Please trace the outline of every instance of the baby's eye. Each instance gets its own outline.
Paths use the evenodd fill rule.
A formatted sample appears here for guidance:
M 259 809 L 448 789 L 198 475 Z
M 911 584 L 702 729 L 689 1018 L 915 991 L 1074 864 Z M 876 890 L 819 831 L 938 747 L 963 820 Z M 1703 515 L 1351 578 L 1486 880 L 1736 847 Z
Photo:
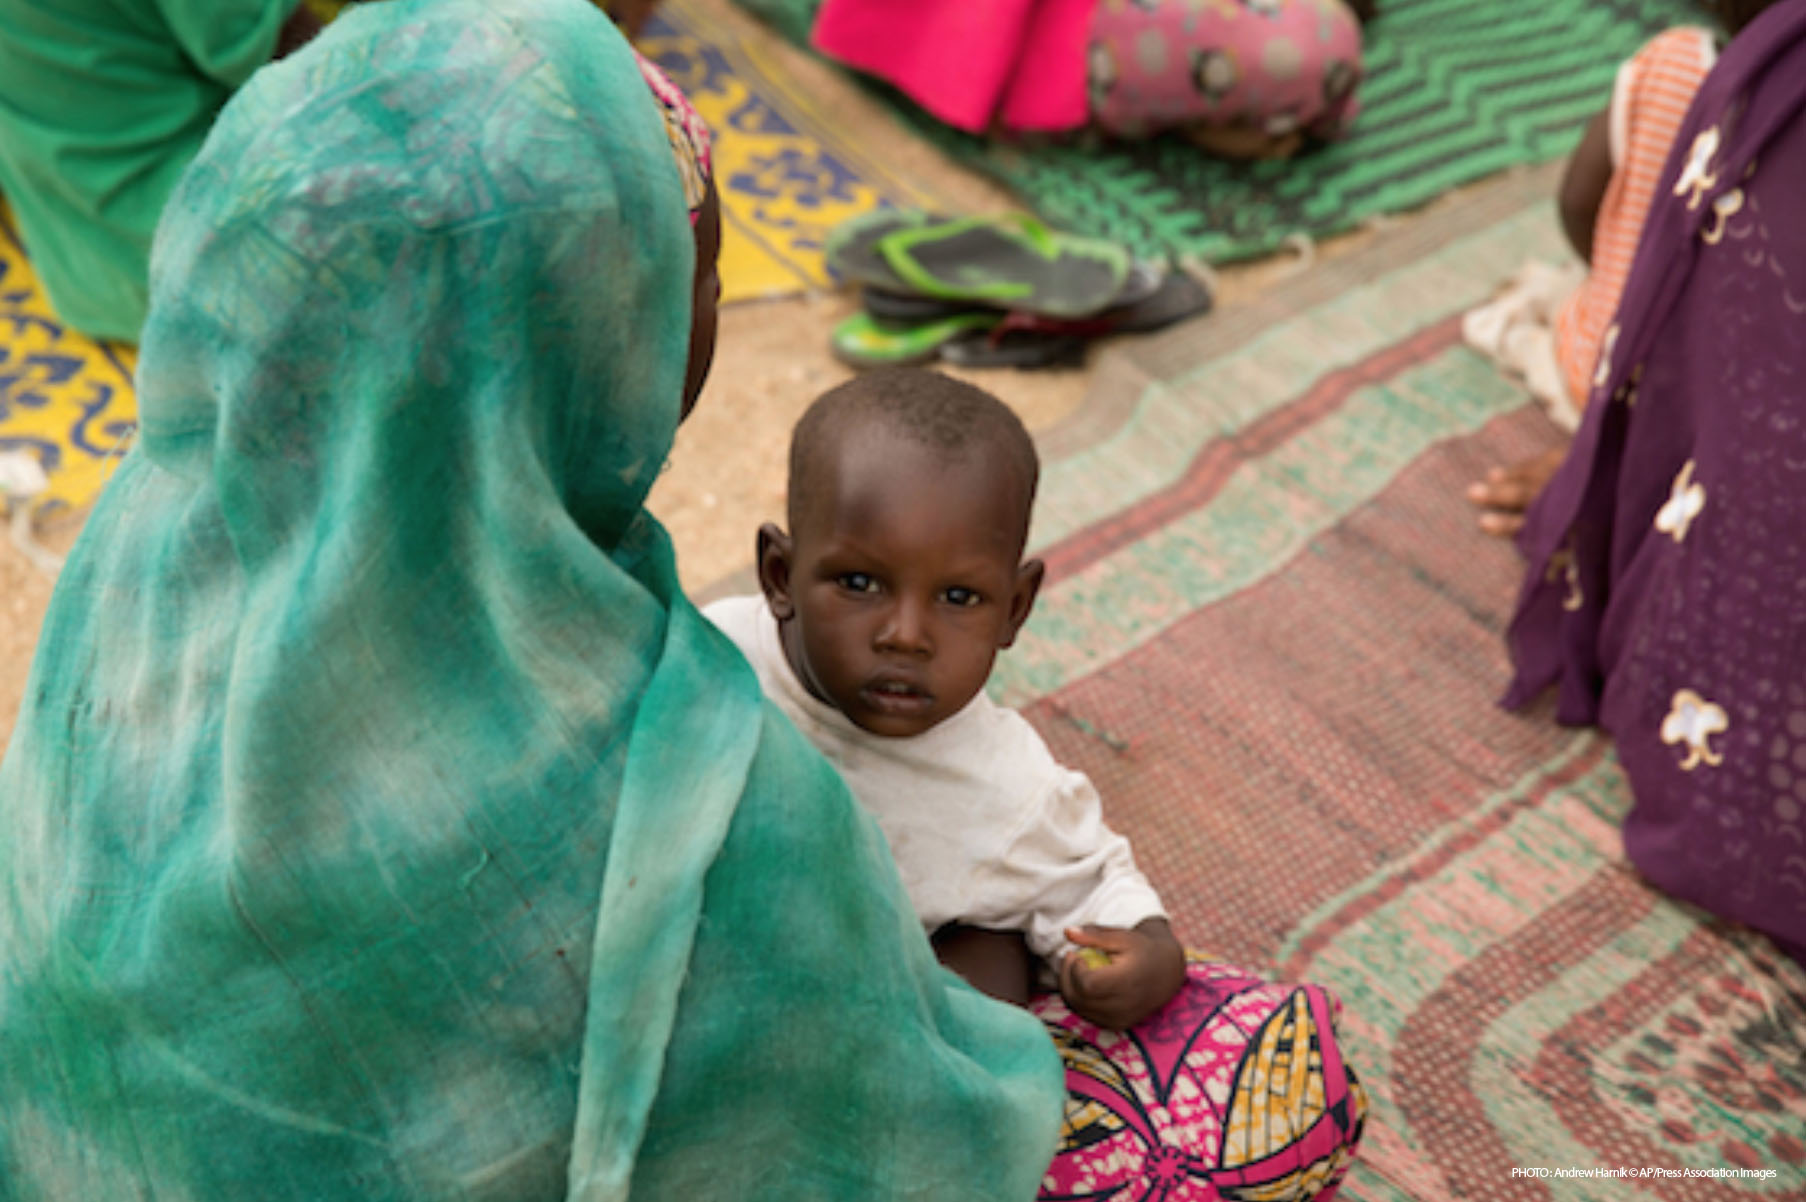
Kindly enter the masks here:
M 958 586 L 954 586 L 944 590 L 943 597 L 948 603 L 957 607 L 972 607 L 978 605 L 982 599 L 980 594 L 974 590 Z
M 858 572 L 849 572 L 836 576 L 836 585 L 848 591 L 858 593 L 866 593 L 877 592 L 878 584 L 874 577 L 867 574 Z

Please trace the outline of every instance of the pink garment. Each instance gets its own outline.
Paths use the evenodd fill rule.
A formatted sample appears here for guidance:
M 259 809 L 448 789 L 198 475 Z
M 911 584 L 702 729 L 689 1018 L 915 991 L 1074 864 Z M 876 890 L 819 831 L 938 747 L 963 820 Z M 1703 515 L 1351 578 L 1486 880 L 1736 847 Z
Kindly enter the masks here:
M 817 16 L 811 40 L 824 54 L 891 83 L 940 120 L 971 133 L 987 132 L 995 120 L 1017 130 L 1054 131 L 1077 129 L 1088 121 L 1086 55 L 1095 0 L 826 0 Z
M 1343 135 L 1359 109 L 1357 90 L 1362 77 L 1362 28 L 1356 15 L 1340 0 L 1097 0 L 1090 45 L 1090 118 L 1101 130 L 1116 136 L 1133 138 L 1185 126 L 1241 126 L 1276 138 L 1299 132 L 1326 141 Z
M 1335 1028 L 1341 1004 L 1320 985 L 1281 985 L 1227 964 L 1193 957 L 1188 958 L 1186 984 L 1168 1004 L 1130 1031 L 1105 1031 L 1069 1011 L 1058 994 L 1044 995 L 1030 1006 L 1052 1033 L 1066 1067 L 1068 1100 L 1061 1139 L 1038 1196 L 1044 1200 L 1106 1199 L 1208 1202 L 1259 1199 L 1269 1202 L 1331 1202 L 1357 1151 L 1368 1108 L 1366 1091 L 1344 1058 Z

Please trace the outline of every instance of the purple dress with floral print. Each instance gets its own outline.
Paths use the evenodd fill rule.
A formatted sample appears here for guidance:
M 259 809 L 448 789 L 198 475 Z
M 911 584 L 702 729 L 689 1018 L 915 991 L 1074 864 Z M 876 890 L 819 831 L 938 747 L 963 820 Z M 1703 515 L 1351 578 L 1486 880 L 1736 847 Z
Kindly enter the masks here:
M 1766 931 L 1796 958 L 1806 958 L 1806 206 L 1806 0 L 1781 0 L 1745 29 L 1726 50 L 1693 104 L 1665 170 L 1576 441 L 1563 467 L 1532 509 L 1521 540 L 1530 567 L 1509 638 L 1517 673 L 1505 703 L 1522 705 L 1550 684 L 1559 685 L 1559 720 L 1600 724 L 1612 734 L 1635 797 L 1624 826 L 1627 855 L 1655 885 L 1718 914 Z

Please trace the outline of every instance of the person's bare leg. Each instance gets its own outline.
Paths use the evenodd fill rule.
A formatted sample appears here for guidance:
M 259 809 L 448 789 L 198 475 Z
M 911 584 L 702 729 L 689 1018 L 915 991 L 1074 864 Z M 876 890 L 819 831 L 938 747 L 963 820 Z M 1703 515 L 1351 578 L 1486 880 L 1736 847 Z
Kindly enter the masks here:
M 1479 519 L 1481 530 L 1503 538 L 1515 535 L 1522 525 L 1525 511 L 1559 468 L 1568 450 L 1563 446 L 1511 464 L 1492 467 L 1483 479 L 1470 485 L 1466 494 L 1469 501 L 1483 511 Z
M 988 930 L 949 922 L 931 936 L 935 952 L 941 963 L 981 991 L 995 998 L 1025 1007 L 1030 999 L 1036 962 L 1020 932 Z

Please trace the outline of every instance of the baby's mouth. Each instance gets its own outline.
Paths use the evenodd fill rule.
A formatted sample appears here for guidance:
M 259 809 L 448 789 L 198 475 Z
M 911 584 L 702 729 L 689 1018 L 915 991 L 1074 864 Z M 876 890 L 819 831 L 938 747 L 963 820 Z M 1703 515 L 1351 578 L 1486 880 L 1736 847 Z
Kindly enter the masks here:
M 868 683 L 861 691 L 868 705 L 878 711 L 900 715 L 918 714 L 931 708 L 934 701 L 933 695 L 925 689 L 909 681 L 900 679 L 880 679 Z

